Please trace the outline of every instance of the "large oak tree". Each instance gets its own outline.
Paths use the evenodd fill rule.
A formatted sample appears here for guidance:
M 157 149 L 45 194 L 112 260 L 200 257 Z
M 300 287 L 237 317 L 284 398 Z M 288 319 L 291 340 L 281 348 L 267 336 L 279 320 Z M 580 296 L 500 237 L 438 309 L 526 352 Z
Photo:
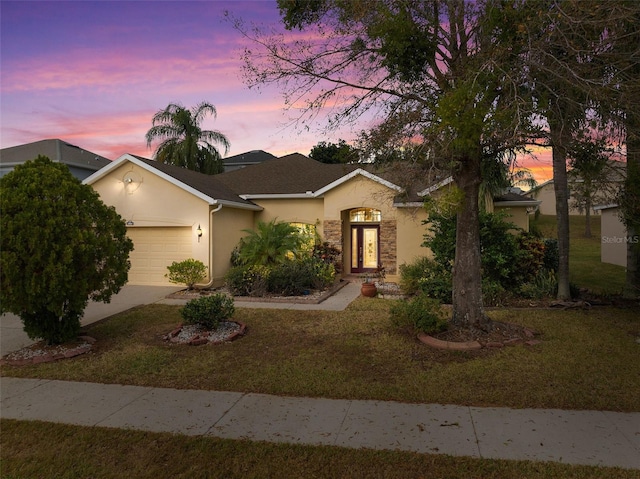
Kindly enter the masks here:
M 524 144 L 524 136 L 531 131 L 529 112 L 522 109 L 529 106 L 521 60 L 525 37 L 521 23 L 527 5 L 515 2 L 448 0 L 429 1 L 385 0 L 279 0 L 283 23 L 292 33 L 285 36 L 248 27 L 240 20 L 235 20 L 236 29 L 254 42 L 245 52 L 246 77 L 250 86 L 277 82 L 282 87 L 287 105 L 302 108 L 302 115 L 315 122 L 317 112 L 325 108 L 331 109 L 328 126 L 336 128 L 368 114 L 378 118 L 377 124 L 363 136 L 373 151 L 379 151 L 382 145 L 388 145 L 391 150 L 408 145 L 441 170 L 449 171 L 463 198 L 459 206 L 453 286 L 453 325 L 465 328 L 490 329 L 491 323 L 484 311 L 481 287 L 478 200 L 484 162 L 500 162 L 512 157 L 507 153 Z

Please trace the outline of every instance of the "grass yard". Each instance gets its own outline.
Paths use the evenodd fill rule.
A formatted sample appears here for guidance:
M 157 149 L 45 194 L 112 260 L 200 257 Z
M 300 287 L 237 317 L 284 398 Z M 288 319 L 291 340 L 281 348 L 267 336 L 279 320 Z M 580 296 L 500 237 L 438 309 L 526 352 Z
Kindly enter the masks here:
M 501 309 L 488 311 L 492 319 L 525 325 L 539 332 L 542 344 L 472 352 L 437 351 L 419 343 L 411 333 L 393 328 L 389 319 L 390 300 L 360 298 L 342 312 L 245 309 L 237 306 L 235 319 L 248 325 L 248 335 L 232 343 L 197 347 L 165 343 L 162 337 L 181 322 L 178 306 L 155 304 L 131 310 L 90 326 L 86 331 L 98 340 L 91 353 L 64 361 L 20 367 L 0 366 L 0 375 L 191 389 L 224 390 L 282 395 L 523 408 L 550 408 L 624 411 L 640 411 L 640 308 L 595 307 L 589 310 Z M 527 462 L 478 459 L 387 451 L 359 450 L 216 439 L 24 421 L 1 420 L 2 460 L 0 474 L 3 479 L 32 478 L 200 477 L 217 478 L 414 478 L 423 477 L 478 478 L 640 478 L 640 471 Z M 600 263 L 599 217 L 593 220 L 594 239 L 582 239 L 581 218 L 572 218 L 571 281 L 599 293 L 617 293 L 623 288 L 624 268 Z M 550 237 L 555 230 L 555 217 L 540 217 L 536 223 Z
M 636 341 L 640 334 L 639 310 L 598 307 L 590 310 L 507 309 L 488 312 L 494 319 L 526 325 L 541 333 L 542 344 L 473 352 L 438 351 L 428 348 L 406 332 L 394 329 L 389 320 L 390 300 L 359 298 L 344 312 L 269 310 L 238 308 L 235 318 L 248 325 L 248 335 L 232 343 L 198 347 L 165 343 L 161 338 L 181 321 L 178 306 L 151 305 L 118 315 L 91 327 L 87 332 L 98 340 L 95 351 L 71 360 L 20 367 L 2 366 L 1 375 L 190 389 L 223 390 L 283 395 L 354 399 L 369 399 L 482 406 L 640 411 L 640 364 L 637 360 L 640 348 Z
M 325 446 L 317 447 L 184 436 L 100 428 L 76 427 L 50 423 L 3 420 L 1 445 L 3 454 L 1 475 L 3 479 L 55 478 L 60 479 L 92 478 L 97 479 L 132 477 L 139 478 L 222 478 L 226 479 L 305 478 L 371 478 L 400 479 L 430 477 L 435 478 L 513 479 L 543 478 L 608 479 L 640 479 L 640 471 L 531 462 L 478 459 L 388 451 L 356 450 Z
M 569 265 L 571 282 L 582 288 L 586 288 L 595 293 L 607 295 L 620 294 L 623 290 L 625 279 L 625 268 L 620 266 L 601 262 L 600 258 L 601 246 L 601 217 L 594 215 L 591 219 L 592 238 L 584 238 L 585 216 L 570 216 L 570 256 Z M 553 238 L 557 237 L 556 217 L 549 215 L 541 215 L 536 219 L 531 221 L 532 227 L 536 227 L 547 237 Z

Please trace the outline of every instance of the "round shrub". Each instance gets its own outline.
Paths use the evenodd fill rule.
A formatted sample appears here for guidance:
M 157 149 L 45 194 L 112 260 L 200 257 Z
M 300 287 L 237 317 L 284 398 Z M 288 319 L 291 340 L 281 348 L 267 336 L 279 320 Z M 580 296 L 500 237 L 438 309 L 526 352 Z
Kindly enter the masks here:
M 180 284 L 186 284 L 189 290 L 193 289 L 195 284 L 204 280 L 207 274 L 207 268 L 201 261 L 190 258 L 180 262 L 174 262 L 169 266 L 167 268 L 169 272 L 164 276 L 169 278 L 169 282 Z
M 181 315 L 185 324 L 198 324 L 210 330 L 216 329 L 220 322 L 228 319 L 234 315 L 235 308 L 233 299 L 223 294 L 216 294 L 209 296 L 205 296 L 195 299 L 189 301 L 181 311 Z

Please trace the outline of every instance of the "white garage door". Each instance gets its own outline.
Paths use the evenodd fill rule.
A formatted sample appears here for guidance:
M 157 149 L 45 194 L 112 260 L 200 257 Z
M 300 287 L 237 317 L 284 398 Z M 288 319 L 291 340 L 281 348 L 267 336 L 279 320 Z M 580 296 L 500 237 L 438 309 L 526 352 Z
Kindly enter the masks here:
M 165 276 L 168 272 L 167 268 L 172 262 L 185 260 L 192 256 L 191 241 L 191 227 L 141 227 L 139 228 L 128 228 L 127 233 L 134 243 L 134 250 L 130 253 L 131 268 L 129 272 L 129 284 L 170 284 Z

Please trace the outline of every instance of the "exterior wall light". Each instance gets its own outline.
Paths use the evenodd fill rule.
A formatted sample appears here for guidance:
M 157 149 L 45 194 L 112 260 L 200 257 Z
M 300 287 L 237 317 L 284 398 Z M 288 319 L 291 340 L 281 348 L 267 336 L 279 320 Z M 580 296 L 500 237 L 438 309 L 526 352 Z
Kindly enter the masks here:
M 198 242 L 200 242 L 200 238 L 202 237 L 203 233 L 203 232 L 199 223 L 197 230 L 196 231 L 198 239 Z

